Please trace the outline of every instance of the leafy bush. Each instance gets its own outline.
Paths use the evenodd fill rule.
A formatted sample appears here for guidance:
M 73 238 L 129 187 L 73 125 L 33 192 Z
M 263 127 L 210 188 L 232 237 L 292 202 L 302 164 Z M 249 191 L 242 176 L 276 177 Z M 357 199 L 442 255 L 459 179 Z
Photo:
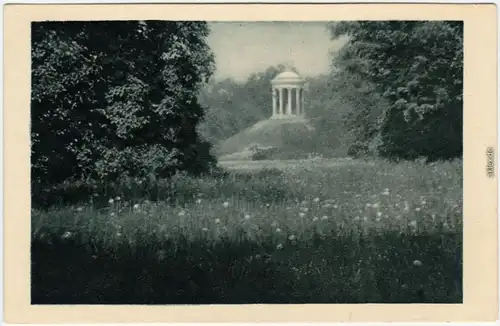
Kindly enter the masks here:
M 202 22 L 130 21 L 124 22 L 104 21 L 100 22 L 34 22 L 32 28 L 31 154 L 33 198 L 36 204 L 39 191 L 66 183 L 100 180 L 106 185 L 127 177 L 146 179 L 151 175 L 161 178 L 167 177 L 180 170 L 195 174 L 206 173 L 216 164 L 210 152 L 210 144 L 200 138 L 195 126 L 203 119 L 204 111 L 197 99 L 199 88 L 212 75 L 214 67 L 213 56 L 205 41 L 208 34 L 207 24 Z

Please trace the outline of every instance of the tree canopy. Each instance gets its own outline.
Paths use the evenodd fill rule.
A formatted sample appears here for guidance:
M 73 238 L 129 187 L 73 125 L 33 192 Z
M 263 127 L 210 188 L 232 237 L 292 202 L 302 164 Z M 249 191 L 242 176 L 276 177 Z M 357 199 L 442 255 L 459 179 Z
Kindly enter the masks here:
M 131 21 L 103 21 L 99 22 L 37 22 L 32 24 L 31 160 L 32 164 L 32 182 L 42 187 L 62 182 L 92 179 L 111 180 L 127 176 L 142 177 L 152 173 L 160 177 L 168 175 L 177 170 L 184 170 L 195 173 L 206 171 L 216 162 L 209 152 L 210 145 L 200 138 L 196 130 L 197 123 L 204 118 L 204 110 L 197 98 L 200 86 L 211 77 L 214 69 L 213 55 L 205 40 L 209 32 L 205 22 Z
M 462 129 L 463 57 L 463 23 L 451 21 L 360 21 L 356 22 L 336 22 L 329 25 L 332 40 L 346 34 L 349 39 L 346 45 L 335 58 L 334 62 L 345 78 L 359 82 L 362 87 L 380 98 L 382 112 L 376 122 L 369 121 L 367 110 L 374 110 L 368 106 L 352 112 L 350 124 L 354 126 L 371 126 L 357 136 L 361 142 L 377 138 L 377 148 L 380 155 L 388 157 L 410 159 L 425 157 L 431 160 L 458 157 L 462 156 Z

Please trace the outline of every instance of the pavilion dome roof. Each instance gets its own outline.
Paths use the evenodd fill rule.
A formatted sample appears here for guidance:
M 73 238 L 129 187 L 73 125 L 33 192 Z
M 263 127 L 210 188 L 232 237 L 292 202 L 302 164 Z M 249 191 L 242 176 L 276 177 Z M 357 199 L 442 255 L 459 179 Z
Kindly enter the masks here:
M 272 84 L 291 83 L 301 83 L 303 82 L 303 78 L 298 75 L 298 74 L 290 70 L 288 70 L 279 74 L 272 80 Z

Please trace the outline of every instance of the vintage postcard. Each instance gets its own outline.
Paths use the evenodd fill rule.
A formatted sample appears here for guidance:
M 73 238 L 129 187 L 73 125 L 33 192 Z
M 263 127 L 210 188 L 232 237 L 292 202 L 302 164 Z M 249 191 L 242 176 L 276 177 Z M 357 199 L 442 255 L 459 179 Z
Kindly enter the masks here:
M 497 21 L 495 5 L 369 4 L 148 4 L 86 5 L 6 5 L 5 10 L 5 103 L 5 310 L 8 323 L 180 322 L 397 321 L 493 321 L 497 319 Z

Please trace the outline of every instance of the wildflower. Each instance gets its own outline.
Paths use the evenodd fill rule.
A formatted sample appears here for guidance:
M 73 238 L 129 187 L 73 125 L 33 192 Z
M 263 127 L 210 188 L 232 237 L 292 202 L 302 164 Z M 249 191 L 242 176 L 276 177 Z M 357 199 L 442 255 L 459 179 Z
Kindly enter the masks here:
M 333 204 L 333 208 L 337 209 L 339 207 L 336 203 L 334 206 Z
M 389 190 L 390 189 L 386 188 L 385 187 L 384 192 L 381 193 L 384 195 L 389 195 Z
M 301 202 L 303 205 L 306 205 L 308 202 L 305 200 Z
M 315 216 L 313 219 L 313 223 L 314 222 L 318 221 L 318 217 Z
M 247 220 L 250 219 L 250 215 L 249 214 L 245 214 L 244 218 Z
M 424 200 L 422 201 L 421 202 L 422 207 L 423 206 L 426 205 L 427 202 Z
M 320 200 L 317 196 L 314 200 L 315 203 L 316 201 L 316 203 L 320 201 Z
M 121 237 L 122 235 L 122 233 L 121 232 L 117 232 L 116 235 L 117 237 Z
M 329 217 L 325 215 L 323 216 L 322 216 L 321 220 L 327 220 L 328 218 Z
M 416 207 L 415 210 L 417 212 L 418 212 L 422 209 L 420 207 Z
M 372 204 L 371 203 L 367 203 L 366 206 L 367 207 L 372 207 Z
M 77 210 L 79 212 L 81 212 L 83 209 L 83 207 L 78 207 Z
M 306 215 L 302 212 L 300 212 L 299 215 L 300 217 L 304 217 Z
M 361 217 L 357 216 L 353 219 L 356 220 L 360 220 L 360 218 Z
M 296 239 L 296 236 L 292 234 L 293 235 L 291 235 L 287 238 L 291 241 L 292 241 Z
M 413 263 L 413 265 L 419 267 L 423 265 L 423 263 L 419 260 L 414 260 Z
M 377 216 L 380 217 L 382 216 L 382 213 L 381 212 L 377 212 Z
M 281 233 L 281 229 L 279 228 L 277 228 L 276 231 L 277 233 Z
M 202 203 L 201 202 L 201 199 L 197 199 L 196 202 L 198 204 Z
M 380 205 L 377 203 L 376 203 L 371 206 L 374 208 L 379 208 Z
M 183 210 L 179 212 L 178 215 L 178 216 L 182 217 L 186 215 L 186 212 Z
M 62 236 L 63 239 L 67 239 L 71 237 L 72 235 L 72 233 L 68 231 L 66 231 Z
M 273 221 L 271 224 L 272 227 L 275 227 L 279 224 L 275 221 Z
M 270 207 L 270 204 L 268 203 L 267 202 L 266 207 Z
M 283 245 L 281 243 L 277 245 L 277 249 L 279 250 L 283 249 Z
M 376 220 L 378 222 L 382 219 L 379 217 L 377 217 Z
M 114 211 L 113 213 L 112 211 L 110 214 L 111 217 L 114 217 L 115 215 Z
M 133 207 L 135 209 L 139 209 L 139 204 L 134 204 Z
M 116 201 L 120 201 L 121 199 L 118 195 L 115 199 Z
M 216 218 L 215 221 L 216 224 L 219 224 L 221 222 L 219 218 Z
M 365 216 L 363 219 L 364 221 L 368 221 L 368 217 Z
M 113 204 L 114 202 L 113 198 L 110 198 L 108 202 L 109 204 Z
M 417 221 L 412 221 L 408 224 L 412 227 L 417 227 Z
M 434 214 L 432 214 L 431 217 L 434 221 L 436 217 L 436 215 Z
M 332 207 L 332 204 L 328 203 L 322 206 L 325 208 L 329 208 Z
M 208 228 L 205 227 L 203 228 L 202 229 L 203 232 L 208 232 Z
M 224 208 L 228 208 L 229 207 L 229 203 L 228 202 L 224 202 L 223 205 Z

